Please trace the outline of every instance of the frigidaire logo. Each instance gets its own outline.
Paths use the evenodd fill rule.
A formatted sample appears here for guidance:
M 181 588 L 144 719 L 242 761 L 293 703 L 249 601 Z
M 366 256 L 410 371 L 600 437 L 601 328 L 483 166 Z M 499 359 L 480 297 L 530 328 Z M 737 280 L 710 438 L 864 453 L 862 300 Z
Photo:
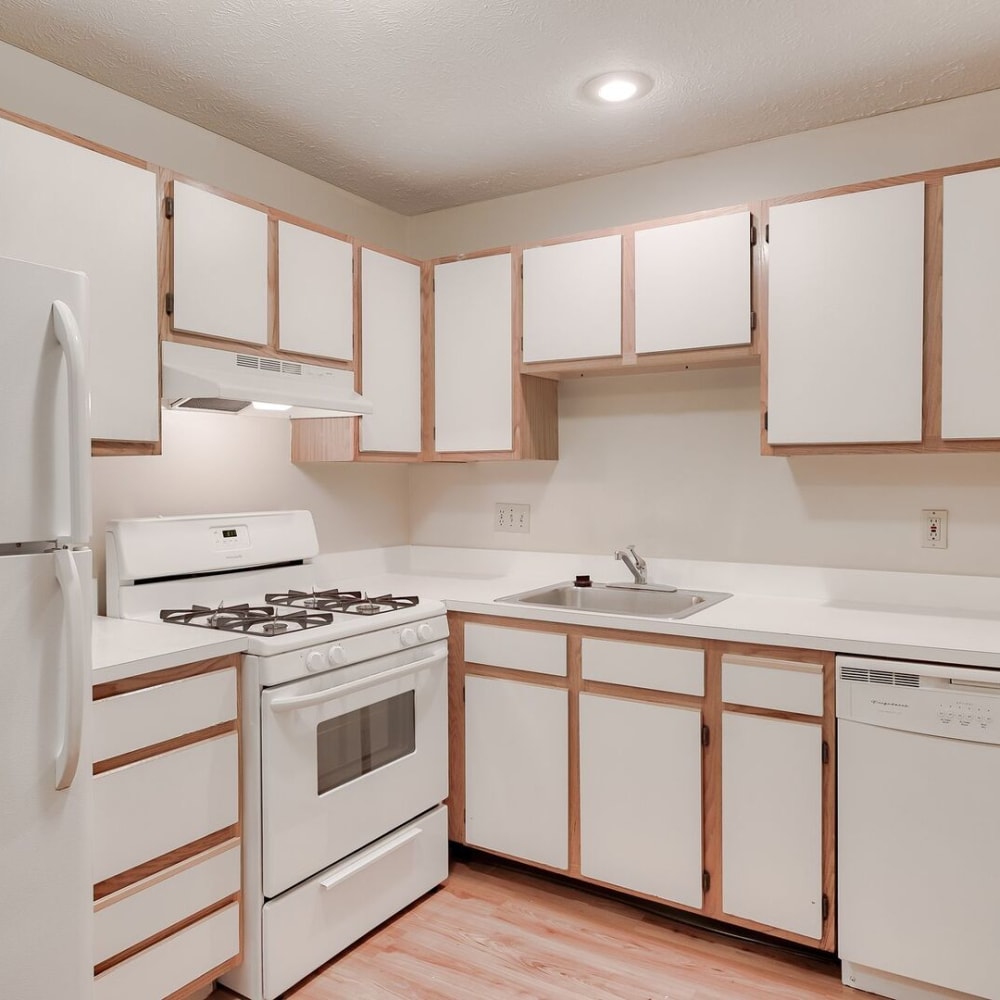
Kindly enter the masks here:
M 910 706 L 904 703 L 893 702 L 882 699 L 870 698 L 870 704 L 880 707 L 903 709 L 908 709 Z

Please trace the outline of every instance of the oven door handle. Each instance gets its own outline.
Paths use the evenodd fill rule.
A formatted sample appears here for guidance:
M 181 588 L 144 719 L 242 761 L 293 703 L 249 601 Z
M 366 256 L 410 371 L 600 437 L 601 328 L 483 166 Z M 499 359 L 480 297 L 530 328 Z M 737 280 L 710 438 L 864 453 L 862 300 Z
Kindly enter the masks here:
M 447 650 L 442 650 L 436 654 L 396 668 L 351 682 L 305 695 L 275 698 L 270 703 L 270 707 L 273 712 L 281 713 L 316 706 L 342 697 L 422 670 L 447 658 Z
M 402 833 L 364 855 L 323 881 L 318 884 L 327 891 L 363 870 L 378 860 L 394 852 L 422 834 L 422 828 L 416 827 Z

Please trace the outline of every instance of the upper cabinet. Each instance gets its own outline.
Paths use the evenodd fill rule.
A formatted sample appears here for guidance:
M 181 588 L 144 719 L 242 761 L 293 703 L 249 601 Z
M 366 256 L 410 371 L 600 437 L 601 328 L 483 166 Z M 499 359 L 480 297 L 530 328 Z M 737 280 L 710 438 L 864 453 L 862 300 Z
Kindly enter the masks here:
M 752 325 L 751 274 L 752 220 L 749 210 L 636 230 L 634 238 L 635 270 L 635 351 L 640 354 L 751 344 Z
M 921 442 L 922 436 L 924 321 L 924 183 L 908 183 L 772 205 L 768 214 L 766 428 L 768 444 L 836 444 Z
M 352 242 L 279 219 L 277 225 L 278 275 L 278 345 L 281 350 L 327 359 L 351 362 L 354 356 L 354 314 L 353 277 L 354 248 Z
M 123 450 L 122 443 L 146 453 L 157 451 L 159 436 L 159 365 L 157 315 L 157 173 L 137 161 L 101 153 L 74 142 L 0 118 L 0 255 L 87 273 L 90 287 L 89 345 L 94 452 Z
M 942 438 L 947 439 L 967 439 L 1000 438 L 1000 395 L 997 391 L 996 373 L 1000 368 L 1000 192 L 1000 167 L 946 176 L 943 181 L 944 218 L 943 243 L 942 360 Z
M 529 248 L 523 252 L 523 330 L 522 357 L 524 363 L 604 357 L 620 355 L 622 350 L 622 236 L 617 234 Z
M 267 345 L 269 341 L 268 288 L 268 217 L 266 212 L 181 181 L 173 183 L 173 251 L 172 282 L 173 302 L 172 325 L 174 331 L 204 335 L 255 345 Z
M 420 454 L 421 449 L 421 268 L 419 263 L 365 248 L 361 252 L 361 392 L 374 405 L 374 412 L 360 420 L 360 451 L 365 452 Z
M 434 437 L 436 452 L 455 453 L 511 450 L 513 441 L 512 269 L 510 252 L 437 264 L 434 269 Z

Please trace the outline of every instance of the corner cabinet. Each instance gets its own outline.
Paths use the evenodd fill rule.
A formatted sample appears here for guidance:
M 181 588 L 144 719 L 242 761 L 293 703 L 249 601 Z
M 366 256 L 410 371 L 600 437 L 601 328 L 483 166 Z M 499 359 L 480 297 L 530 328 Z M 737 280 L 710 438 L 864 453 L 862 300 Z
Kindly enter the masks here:
M 433 415 L 432 440 L 435 460 L 460 461 L 491 459 L 554 459 L 558 458 L 557 385 L 550 380 L 519 374 L 515 313 L 521 284 L 513 275 L 519 259 L 510 252 L 499 252 L 468 258 L 433 261 L 432 283 L 433 307 L 428 335 L 433 341 Z
M 634 632 L 451 613 L 451 765 L 450 837 L 458 842 L 634 895 L 829 951 L 835 950 L 834 749 L 833 655 L 827 653 L 748 646 Z
M 90 289 L 89 343 L 94 454 L 134 452 L 148 454 L 159 451 L 159 351 L 157 317 L 157 174 L 146 163 L 86 146 L 72 139 L 0 117 L 0 255 L 87 273 Z
M 138 996 L 181 997 L 199 989 L 238 964 L 242 958 L 239 684 L 239 658 L 228 656 L 94 686 L 94 860 L 94 1000 L 133 1000 Z

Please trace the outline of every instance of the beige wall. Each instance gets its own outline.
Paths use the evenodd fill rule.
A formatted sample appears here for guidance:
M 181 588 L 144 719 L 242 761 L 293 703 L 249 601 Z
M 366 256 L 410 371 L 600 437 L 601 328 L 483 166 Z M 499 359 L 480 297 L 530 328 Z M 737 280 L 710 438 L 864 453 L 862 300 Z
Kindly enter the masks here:
M 404 543 L 408 537 L 406 469 L 365 466 L 295 467 L 289 461 L 289 423 L 279 419 L 164 413 L 161 457 L 98 458 L 94 463 L 95 570 L 103 577 L 105 524 L 108 519 L 134 516 L 294 508 L 312 509 L 324 550 L 340 550 L 369 545 Z M 401 250 L 405 236 L 405 220 L 398 215 L 181 120 L 89 81 L 8 45 L 0 44 L 0 108 L 15 112 L 379 244 Z
M 411 470 L 411 540 L 416 543 L 605 553 L 632 541 L 651 556 L 1000 575 L 1000 455 L 852 456 L 788 459 L 761 458 L 758 444 L 759 371 L 748 369 L 575 380 L 560 385 L 560 462 L 424 467 Z M 411 253 L 432 256 L 546 237 L 963 162 L 1000 156 L 999 91 L 417 218 L 411 221 Z M 942 552 L 919 547 L 919 511 L 937 506 L 950 510 L 950 548 Z M 494 502 L 530 502 L 533 528 L 528 536 L 492 531 Z

